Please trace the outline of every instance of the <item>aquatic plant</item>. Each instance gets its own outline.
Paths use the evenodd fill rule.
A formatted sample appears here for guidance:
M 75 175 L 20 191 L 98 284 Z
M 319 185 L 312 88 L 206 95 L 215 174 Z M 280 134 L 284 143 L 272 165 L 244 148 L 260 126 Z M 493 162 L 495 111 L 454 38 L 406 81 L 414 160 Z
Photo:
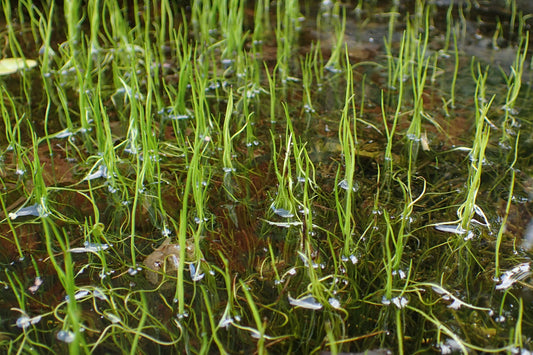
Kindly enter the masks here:
M 5 46 L 0 63 L 12 66 L 0 78 L 0 209 L 0 276 L 1 298 L 0 349 L 4 352 L 97 353 L 101 352 L 276 353 L 336 353 L 378 351 L 398 353 L 453 352 L 524 353 L 531 350 L 530 252 L 521 248 L 530 217 L 531 133 L 529 16 L 521 16 L 517 2 L 509 0 L 492 18 L 468 1 L 459 3 L 359 1 L 355 3 L 279 1 L 191 1 L 188 8 L 178 1 L 131 2 L 97 1 L 37 4 L 24 0 L 2 3 Z M 493 54 L 503 63 L 489 62 Z

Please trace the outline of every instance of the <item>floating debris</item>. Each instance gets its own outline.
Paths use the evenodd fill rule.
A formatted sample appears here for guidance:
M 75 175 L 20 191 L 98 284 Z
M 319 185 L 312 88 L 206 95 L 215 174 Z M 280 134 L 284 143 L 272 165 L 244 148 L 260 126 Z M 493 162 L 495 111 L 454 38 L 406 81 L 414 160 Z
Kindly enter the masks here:
M 162 278 L 161 274 L 163 273 L 170 274 L 178 270 L 180 260 L 179 259 L 180 249 L 179 244 L 170 244 L 170 238 L 167 238 L 160 246 L 147 256 L 143 263 L 146 267 L 145 272 L 146 277 L 151 284 L 158 284 Z M 194 245 L 192 241 L 188 240 L 186 242 L 186 258 L 190 259 L 194 259 Z

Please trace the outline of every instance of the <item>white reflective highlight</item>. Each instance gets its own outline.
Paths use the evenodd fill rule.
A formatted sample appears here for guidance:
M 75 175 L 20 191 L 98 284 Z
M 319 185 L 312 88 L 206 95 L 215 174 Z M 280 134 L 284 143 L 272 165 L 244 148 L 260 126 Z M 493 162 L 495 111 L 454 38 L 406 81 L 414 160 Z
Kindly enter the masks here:
M 297 299 L 292 298 L 289 293 L 288 297 L 289 301 L 289 302 L 292 306 L 299 307 L 307 309 L 316 310 L 320 310 L 323 306 L 311 295 L 305 296 L 301 298 Z

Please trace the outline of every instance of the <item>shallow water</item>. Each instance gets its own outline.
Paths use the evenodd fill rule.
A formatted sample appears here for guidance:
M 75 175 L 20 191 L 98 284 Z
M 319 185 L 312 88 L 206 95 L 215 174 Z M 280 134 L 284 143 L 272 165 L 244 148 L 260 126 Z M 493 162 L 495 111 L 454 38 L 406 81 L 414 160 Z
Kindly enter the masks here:
M 182 89 L 186 111 L 171 101 L 180 95 L 169 93 L 184 81 L 181 70 L 191 64 L 177 59 L 175 43 L 152 55 L 148 66 L 141 36 L 136 47 L 113 48 L 103 33 L 99 50 L 91 54 L 101 66 L 88 77 L 101 86 L 85 97 L 77 81 L 80 74 L 61 59 L 52 65 L 50 81 L 36 71 L 0 78 L 1 87 L 16 99 L 14 106 L 20 117 L 20 146 L 1 145 L 2 210 L 0 217 L 2 316 L 0 347 L 25 347 L 24 338 L 49 351 L 65 351 L 75 339 L 92 351 L 131 346 L 138 326 L 144 333 L 137 347 L 143 354 L 164 345 L 170 351 L 222 351 L 246 353 L 259 350 L 262 343 L 272 353 L 352 352 L 379 349 L 400 353 L 461 351 L 460 338 L 468 348 L 531 350 L 532 322 L 530 252 L 521 247 L 532 214 L 530 204 L 533 136 L 531 116 L 531 57 L 528 52 L 512 120 L 504 124 L 507 84 L 503 73 L 508 76 L 519 46 L 518 23 L 509 31 L 512 12 L 504 3 L 469 7 L 464 1 L 451 8 L 459 48 L 455 106 L 449 102 L 455 61 L 453 42 L 445 50 L 447 1 L 440 1 L 430 8 L 430 36 L 423 60 L 430 59 L 423 95 L 421 136 L 409 133 L 416 97 L 410 86 L 405 92 L 397 124 L 393 124 L 400 82 L 391 88 L 389 66 L 386 37 L 392 33 L 391 52 L 397 57 L 408 13 L 416 13 L 416 2 L 383 3 L 358 9 L 346 4 L 345 44 L 354 75 L 353 92 L 357 122 L 348 125 L 355 138 L 352 149 L 344 149 L 341 118 L 346 99 L 344 52 L 334 67 L 309 71 L 314 75 L 306 92 L 302 63 L 320 39 L 322 66 L 334 51 L 339 20 L 330 1 L 302 4 L 285 73 L 277 71 L 276 100 L 272 107 L 264 62 L 272 75 L 281 43 L 275 40 L 276 5 L 270 4 L 270 28 L 263 33 L 256 60 L 249 59 L 246 73 L 238 70 L 239 58 L 224 59 L 221 29 L 213 31 L 210 46 L 199 44 L 196 63 L 209 62 L 204 73 L 192 73 Z M 466 226 L 457 221 L 457 211 L 469 193 L 476 167 L 469 153 L 476 132 L 475 79 L 487 72 L 483 104 L 494 98 L 486 118 L 491 130 L 471 222 Z M 71 267 L 78 312 L 85 331 L 80 333 L 69 323 L 68 288 L 51 260 L 59 260 L 59 268 Z M 185 228 L 188 250 L 184 256 L 184 300 L 177 299 L 176 281 L 180 271 L 179 228 Z M 499 246 L 501 275 L 495 278 L 495 253 L 514 171 L 515 183 L 505 229 Z M 19 40 L 27 56 L 35 59 L 39 50 L 23 23 Z M 206 75 L 204 117 L 195 105 L 195 80 Z M 58 93 L 51 102 L 51 116 L 45 121 L 47 85 L 68 97 L 63 107 Z M 225 114 L 231 91 L 235 96 L 229 131 L 236 136 L 224 136 Z M 160 7 L 138 9 L 155 24 L 162 22 Z M 254 8 L 248 3 L 244 28 L 253 31 Z M 136 94 L 129 66 L 132 58 L 138 61 Z M 204 149 L 198 167 L 192 159 L 195 141 Z M 353 180 L 346 177 L 349 152 L 354 152 Z M 185 195 L 189 171 L 197 167 L 189 196 Z M 201 35 L 189 24 L 188 40 L 193 44 Z M 54 33 L 54 50 L 60 52 L 63 33 Z M 185 199 L 189 202 L 185 226 L 179 224 Z M 136 18 L 131 6 L 124 14 L 133 29 Z M 198 141 L 194 138 L 202 119 L 209 121 Z M 4 122 L 16 127 L 16 115 L 3 114 Z M 249 290 L 261 321 L 256 320 L 245 286 Z M 157 68 L 152 83 L 146 76 L 146 67 Z M 82 99 L 91 100 L 97 99 L 81 113 Z M 50 242 L 45 223 L 56 226 Z M 527 2 L 517 2 L 517 10 L 529 11 Z M 251 58 L 253 44 L 249 38 L 244 47 Z M 41 186 L 45 186 L 44 200 L 35 200 Z M 422 19 L 411 14 L 410 21 L 423 27 Z M 160 97 L 148 91 L 149 85 L 157 86 Z M 397 13 L 393 29 L 389 29 L 391 13 Z M 171 239 L 172 252 L 162 253 L 167 242 Z M 411 86 L 411 74 L 399 80 Z M 186 304 L 184 314 L 178 311 L 180 301 Z M 111 158 L 101 148 L 112 146 Z M 223 150 L 230 144 L 234 147 L 228 156 Z M 387 133 L 396 130 L 389 145 Z M 7 129 L 0 137 L 8 143 Z M 189 19 L 192 9 L 183 7 Z

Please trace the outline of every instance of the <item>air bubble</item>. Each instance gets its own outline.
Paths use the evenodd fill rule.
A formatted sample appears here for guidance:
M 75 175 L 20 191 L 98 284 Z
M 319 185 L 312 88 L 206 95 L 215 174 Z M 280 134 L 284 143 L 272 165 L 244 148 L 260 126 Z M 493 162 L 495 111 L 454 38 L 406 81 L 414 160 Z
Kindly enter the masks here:
M 171 234 L 171 230 L 166 227 L 163 227 L 162 231 L 161 232 L 162 236 L 167 237 L 169 237 Z
M 358 262 L 358 258 L 354 255 L 350 255 L 350 257 L 349 257 L 351 262 L 354 264 L 356 264 Z
M 329 298 L 328 303 L 329 301 L 329 303 L 333 308 L 338 309 L 341 307 L 340 303 L 337 299 L 333 298 Z
M 34 284 L 27 289 L 34 294 L 39 288 L 43 283 L 43 281 L 40 277 L 36 277 L 34 280 Z
M 48 215 L 44 213 L 44 210 L 42 206 L 38 204 L 35 204 L 30 206 L 19 209 L 18 211 L 13 213 L 13 212 L 9 213 L 9 217 L 12 221 L 13 220 L 19 217 L 27 216 L 31 216 L 42 217 Z
M 282 208 L 275 208 L 273 204 L 271 207 L 271 208 L 275 214 L 283 218 L 289 218 L 294 217 L 294 214 L 287 210 Z
M 88 174 L 82 181 L 87 181 L 99 178 L 107 178 L 108 176 L 108 170 L 106 166 L 104 165 L 100 165 L 97 170 L 97 171 Z
M 231 324 L 234 322 L 233 318 L 229 317 L 223 317 L 225 318 L 221 318 L 218 325 L 222 328 L 226 328 Z
M 199 281 L 204 278 L 205 274 L 200 272 L 199 264 L 197 269 L 194 264 L 190 264 L 189 269 L 192 281 L 196 282 Z
M 404 297 L 396 297 L 391 300 L 394 305 L 398 308 L 401 309 L 405 307 L 408 303 L 409 301 Z
M 25 329 L 31 325 L 38 323 L 42 318 L 41 316 L 38 316 L 31 318 L 24 314 L 24 315 L 18 318 L 16 322 L 17 327 L 24 329 Z
M 120 317 L 112 313 L 108 312 L 106 312 L 105 315 L 108 320 L 112 323 L 114 324 L 119 323 L 122 321 Z
M 295 299 L 290 296 L 290 293 L 288 296 L 289 302 L 292 306 L 304 308 L 312 310 L 318 310 L 322 308 L 323 306 L 312 296 L 311 295 L 305 296 L 299 299 Z
M 67 343 L 71 343 L 73 342 L 75 338 L 75 334 L 73 332 L 69 331 L 62 330 L 58 332 L 56 338 L 61 341 Z

